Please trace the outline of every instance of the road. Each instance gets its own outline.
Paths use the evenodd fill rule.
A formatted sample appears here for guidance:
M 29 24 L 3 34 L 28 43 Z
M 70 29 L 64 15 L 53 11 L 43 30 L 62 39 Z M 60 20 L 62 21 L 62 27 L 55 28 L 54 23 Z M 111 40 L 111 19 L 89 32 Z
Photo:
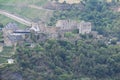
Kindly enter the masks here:
M 0 10 L 0 14 L 10 18 L 18 22 L 27 26 L 31 26 L 32 24 L 31 25 L 32 22 L 26 20 L 11 13 L 6 12 L 8 11 Z

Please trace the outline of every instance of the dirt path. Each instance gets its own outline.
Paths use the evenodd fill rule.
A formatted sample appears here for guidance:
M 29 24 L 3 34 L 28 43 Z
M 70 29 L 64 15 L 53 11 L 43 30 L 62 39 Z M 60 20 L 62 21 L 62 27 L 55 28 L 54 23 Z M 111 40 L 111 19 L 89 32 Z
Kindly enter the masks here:
M 11 13 L 6 12 L 8 11 L 0 10 L 0 14 L 10 18 L 22 24 L 29 26 L 33 25 L 31 24 L 32 22 L 26 20 Z
M 8 11 L 0 10 L 0 14 L 10 18 L 18 22 L 27 26 L 31 27 L 31 29 L 37 32 L 38 31 L 40 31 L 38 27 L 38 24 L 24 19 L 20 17 L 13 14 L 6 12 Z

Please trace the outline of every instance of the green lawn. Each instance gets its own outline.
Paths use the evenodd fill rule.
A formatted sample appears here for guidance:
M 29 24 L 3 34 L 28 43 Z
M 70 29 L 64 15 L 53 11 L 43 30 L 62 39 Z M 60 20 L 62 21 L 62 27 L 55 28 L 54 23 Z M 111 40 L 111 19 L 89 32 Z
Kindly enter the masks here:
M 49 0 L 0 0 L 0 3 L 3 3 L 8 4 L 6 3 L 11 4 L 34 4 L 38 3 L 42 5 L 43 4 Z
M 0 15 L 0 23 L 2 23 L 5 27 L 6 24 L 10 22 L 14 22 L 18 24 L 18 26 L 22 29 L 26 28 L 27 26 L 21 24 L 9 18 L 2 15 Z
M 29 4 L 39 5 L 40 6 L 46 3 L 48 1 L 46 0 L 10 0 L 8 1 L 4 0 L 0 0 L 0 9 L 7 11 L 13 14 L 18 15 L 21 17 L 35 21 L 38 20 L 48 21 L 50 16 L 52 13 L 51 11 L 41 10 L 31 8 L 27 7 Z M 8 20 L 9 19 L 5 20 L 7 19 L 4 20 L 3 18 L 3 23 L 5 23 L 9 21 L 10 21 L 10 19 Z M 1 17 L 0 19 L 1 21 Z
M 37 19 L 41 19 L 45 18 L 48 14 L 49 13 L 50 15 L 50 11 L 42 10 L 41 10 L 30 8 L 26 6 L 19 7 L 9 6 L 0 5 L 1 6 L 0 9 L 5 10 L 16 15 L 18 15 L 24 18 L 27 18 L 33 20 Z

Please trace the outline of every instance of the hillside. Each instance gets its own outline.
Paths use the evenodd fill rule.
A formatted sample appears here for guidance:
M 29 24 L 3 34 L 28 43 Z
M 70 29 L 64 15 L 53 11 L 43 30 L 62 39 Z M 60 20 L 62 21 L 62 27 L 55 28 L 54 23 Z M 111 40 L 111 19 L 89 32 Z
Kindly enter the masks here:
M 47 1 L 49 0 L 10 0 L 8 1 L 4 0 L 0 0 L 0 58 L 0 80 L 120 80 L 120 15 L 119 8 L 120 4 L 119 0 L 83 0 L 79 3 L 80 0 L 66 0 L 66 2 L 62 2 L 65 0 Z M 20 20 L 22 24 L 18 23 Z M 14 21 L 15 23 L 9 23 Z M 18 27 L 16 23 L 19 25 Z

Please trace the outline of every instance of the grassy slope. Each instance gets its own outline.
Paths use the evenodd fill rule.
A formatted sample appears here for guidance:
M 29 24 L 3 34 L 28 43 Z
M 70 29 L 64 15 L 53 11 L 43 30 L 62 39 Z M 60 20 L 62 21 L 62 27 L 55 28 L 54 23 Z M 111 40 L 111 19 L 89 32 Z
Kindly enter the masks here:
M 14 14 L 16 14 L 22 16 L 23 18 L 27 18 L 31 20 L 33 20 L 37 19 L 37 20 L 41 19 L 46 21 L 47 19 L 48 21 L 48 16 L 47 16 L 50 12 L 45 10 L 41 10 L 33 9 L 26 6 L 32 4 L 33 4 L 41 6 L 42 5 L 46 3 L 48 1 L 46 0 L 0 0 L 0 9 L 5 10 Z M 7 19 L 2 19 L 3 21 L 2 21 L 5 25 L 6 23 L 7 22 L 12 21 L 10 19 L 6 18 Z M 0 15 L 0 21 L 1 19 L 2 17 L 4 17 Z
M 5 3 L 14 4 L 12 3 L 17 4 L 34 4 L 38 3 L 41 4 L 41 5 L 47 1 L 49 0 L 0 0 L 0 3 Z
M 24 28 L 26 28 L 26 26 L 19 23 L 13 20 L 2 15 L 0 15 L 0 23 L 1 23 L 5 26 L 7 23 L 12 22 L 16 22 L 17 23 L 19 27 L 23 29 Z

